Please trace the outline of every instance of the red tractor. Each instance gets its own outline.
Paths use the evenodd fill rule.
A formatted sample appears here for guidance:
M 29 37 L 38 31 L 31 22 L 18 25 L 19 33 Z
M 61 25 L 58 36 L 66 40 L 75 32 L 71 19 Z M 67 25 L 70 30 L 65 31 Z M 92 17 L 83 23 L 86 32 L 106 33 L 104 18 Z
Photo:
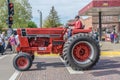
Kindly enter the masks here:
M 17 45 L 17 50 L 18 54 L 14 57 L 13 61 L 13 65 L 17 70 L 22 71 L 28 70 L 32 65 L 32 63 L 34 59 L 34 53 L 37 52 L 37 53 L 42 55 L 47 54 L 53 53 L 54 54 L 59 54 L 72 69 L 77 70 L 85 70 L 89 69 L 95 65 L 98 61 L 100 56 L 100 49 L 99 44 L 93 37 L 90 33 L 91 31 L 91 29 L 73 29 L 71 34 L 72 34 L 70 38 L 65 39 L 65 36 L 68 31 L 67 32 L 67 28 L 27 28 L 25 29 L 18 29 L 17 32 L 19 40 L 18 47 Z

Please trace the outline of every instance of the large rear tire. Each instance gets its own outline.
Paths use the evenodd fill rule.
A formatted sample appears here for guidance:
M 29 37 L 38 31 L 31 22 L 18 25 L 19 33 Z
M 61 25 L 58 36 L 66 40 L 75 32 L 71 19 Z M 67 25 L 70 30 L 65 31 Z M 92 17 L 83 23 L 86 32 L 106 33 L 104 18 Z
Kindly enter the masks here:
M 32 61 L 34 61 L 35 57 L 35 55 L 31 55 Z
M 93 39 L 91 35 L 87 34 L 85 34 L 79 33 L 81 34 L 76 34 L 72 36 L 72 37 L 68 39 L 64 46 L 63 53 L 64 58 L 65 62 L 75 70 L 85 70 L 89 69 L 95 65 L 98 61 L 100 56 L 100 48 L 98 42 L 95 42 L 97 41 Z
M 13 61 L 13 65 L 16 70 L 21 71 L 25 71 L 29 69 L 32 65 L 32 59 L 30 55 L 25 53 L 21 53 L 23 54 L 18 54 L 14 57 Z

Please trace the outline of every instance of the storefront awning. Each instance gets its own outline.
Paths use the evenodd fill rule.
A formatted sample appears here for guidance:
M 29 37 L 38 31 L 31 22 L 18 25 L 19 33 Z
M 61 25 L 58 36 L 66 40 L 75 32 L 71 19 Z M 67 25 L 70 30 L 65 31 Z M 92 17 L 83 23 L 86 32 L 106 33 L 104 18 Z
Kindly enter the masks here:
M 120 15 L 120 0 L 94 0 L 91 2 L 82 9 L 79 11 L 79 15 L 82 16 L 98 16 L 100 11 L 101 13 L 101 15 L 104 16 L 116 16 Z

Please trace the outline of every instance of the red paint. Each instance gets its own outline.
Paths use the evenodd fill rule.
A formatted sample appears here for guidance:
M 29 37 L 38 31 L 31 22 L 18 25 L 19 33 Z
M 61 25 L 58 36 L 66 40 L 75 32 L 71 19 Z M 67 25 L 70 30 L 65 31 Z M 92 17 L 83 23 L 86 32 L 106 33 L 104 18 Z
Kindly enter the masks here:
M 88 59 L 91 53 L 91 50 L 88 44 L 84 43 L 80 43 L 76 45 L 73 50 L 73 54 L 74 58 L 78 61 L 84 61 Z
M 21 58 L 18 58 L 17 62 L 17 66 L 22 69 L 24 69 L 28 64 L 28 59 L 24 57 L 19 57 Z
M 25 30 L 26 36 L 23 36 L 22 33 L 22 29 L 18 29 L 17 32 L 19 36 L 20 45 L 17 47 L 17 51 L 20 52 L 24 52 L 32 55 L 33 54 L 35 53 L 33 52 L 37 52 L 39 54 L 48 54 L 53 53 L 62 54 L 63 47 L 66 40 L 64 40 L 64 36 L 66 32 L 67 34 L 67 29 L 65 28 L 26 28 Z M 91 29 L 75 29 L 72 31 L 72 35 L 80 33 L 87 33 L 91 32 Z

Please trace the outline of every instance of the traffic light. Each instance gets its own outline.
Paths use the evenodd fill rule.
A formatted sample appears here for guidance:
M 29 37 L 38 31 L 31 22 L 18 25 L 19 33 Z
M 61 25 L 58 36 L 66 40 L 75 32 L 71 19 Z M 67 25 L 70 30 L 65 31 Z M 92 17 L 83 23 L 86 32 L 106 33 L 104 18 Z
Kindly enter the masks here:
M 11 16 L 9 16 L 8 20 L 9 18 L 8 23 L 10 25 L 14 24 L 13 23 L 13 17 Z
M 9 16 L 13 16 L 14 14 L 14 4 L 12 3 L 10 3 L 8 4 Z

